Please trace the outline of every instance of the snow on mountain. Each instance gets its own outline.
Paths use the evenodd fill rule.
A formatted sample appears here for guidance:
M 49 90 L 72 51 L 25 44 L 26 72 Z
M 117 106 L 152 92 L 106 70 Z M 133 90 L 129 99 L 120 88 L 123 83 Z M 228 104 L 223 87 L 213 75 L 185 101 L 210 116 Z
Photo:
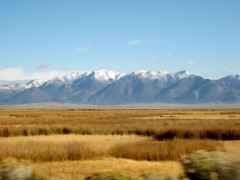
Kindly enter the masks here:
M 136 103 L 147 103 L 151 102 L 153 97 L 157 95 L 161 89 L 165 87 L 170 85 L 175 82 L 173 75 L 172 75 L 165 71 L 148 71 L 140 70 L 131 73 L 116 81 L 107 86 L 89 98 L 89 102 L 93 104 L 113 104 Z
M 240 75 L 236 74 L 238 75 L 235 75 L 235 78 L 239 80 L 240 80 Z
M 42 85 L 44 82 L 45 81 L 37 80 L 33 80 L 27 83 L 20 83 L 14 84 L 4 85 L 0 86 L 0 90 L 11 90 L 20 91 L 34 87 L 38 87 Z
M 166 71 L 152 71 L 138 70 L 140 71 L 136 71 L 130 74 L 129 73 L 129 77 L 132 77 L 141 76 L 145 78 L 147 78 L 151 80 L 160 79 L 165 79 L 166 81 L 172 78 L 177 79 L 175 80 L 180 80 L 186 78 L 191 77 L 191 75 L 189 71 L 180 71 L 174 74 L 169 73 Z
M 219 81 L 227 81 L 238 80 L 236 81 L 240 80 L 240 75 L 236 74 L 237 75 L 230 75 L 220 79 Z
M 150 79 L 156 79 L 160 78 L 167 79 L 168 75 L 169 76 L 171 75 L 166 71 L 148 71 L 147 74 Z
M 45 86 L 53 84 L 58 84 L 71 83 L 76 80 L 80 78 L 84 77 L 90 74 L 90 72 L 86 71 L 82 71 L 84 72 L 74 72 L 67 74 L 63 76 L 59 76 L 46 82 L 44 85 Z
M 230 75 L 228 76 L 227 76 L 218 80 L 216 80 L 217 83 L 222 84 L 222 86 L 230 87 L 236 89 L 233 91 L 240 91 L 240 76 L 238 75 Z
M 45 81 L 39 80 L 33 80 L 31 81 L 25 84 L 27 85 L 23 88 L 29 89 L 27 88 L 38 87 L 39 87 L 45 83 Z
M 20 83 L 5 85 L 0 85 L 0 104 L 16 104 L 42 102 L 58 102 L 62 103 L 66 102 L 71 103 L 94 104 L 117 104 L 140 103 L 162 103 L 160 102 L 169 103 L 222 103 L 240 103 L 240 75 L 235 75 L 227 76 L 218 80 L 205 79 L 199 76 L 192 75 L 187 71 L 181 71 L 172 74 L 165 71 L 149 71 L 141 70 L 133 72 L 129 74 L 124 74 L 105 69 L 94 71 L 73 72 L 47 81 L 33 80 L 27 83 Z
M 125 75 L 117 72 L 116 72 L 106 69 L 102 69 L 100 70 L 91 72 L 89 75 L 89 78 L 93 78 L 100 81 L 111 81 L 111 82 L 119 79 Z
M 111 81 L 111 82 L 119 79 L 123 76 L 125 75 L 117 72 L 116 72 L 108 70 L 103 69 L 101 70 L 95 71 L 89 72 L 91 71 L 73 72 L 72 73 L 62 76 L 60 76 L 46 82 L 45 86 L 47 85 L 61 83 L 61 84 L 68 83 L 72 83 L 77 80 L 84 79 L 94 79 L 100 81 Z
M 4 85 L 8 85 L 20 83 L 26 83 L 30 81 L 26 80 L 18 80 L 14 81 L 4 80 L 0 80 L 0 86 Z
M 189 71 L 180 71 L 178 72 L 174 74 L 173 74 L 176 79 L 179 80 L 190 77 L 191 75 Z
M 44 81 L 37 80 L 33 80 L 27 83 L 20 83 L 5 85 L 0 86 L 0 104 L 1 102 L 1 101 L 5 101 L 15 97 L 17 95 L 22 92 L 35 87 L 36 88 L 40 87 L 44 82 Z
M 87 71 L 82 71 L 84 72 L 73 72 L 62 77 L 61 77 L 63 81 L 67 82 L 71 82 L 75 81 L 75 80 L 88 75 L 91 73 Z
M 170 76 L 172 75 L 165 71 L 152 71 L 138 70 L 140 71 L 136 71 L 130 74 L 125 76 L 125 78 L 131 78 L 139 76 L 140 78 L 140 76 L 151 80 L 160 79 L 158 78 L 162 79 L 166 79 Z

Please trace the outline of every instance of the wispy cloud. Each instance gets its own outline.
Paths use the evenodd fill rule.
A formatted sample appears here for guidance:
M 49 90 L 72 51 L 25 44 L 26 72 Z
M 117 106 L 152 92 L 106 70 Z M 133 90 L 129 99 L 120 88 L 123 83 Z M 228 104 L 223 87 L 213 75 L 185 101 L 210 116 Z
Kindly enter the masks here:
M 128 42 L 128 46 L 133 46 L 141 44 L 143 42 L 140 40 L 133 40 Z
M 236 63 L 228 63 L 226 66 L 229 68 L 240 68 L 240 63 L 238 63 L 234 62 Z
M 20 68 L 4 68 L 0 69 L 0 80 L 20 80 L 24 79 L 23 72 L 24 71 Z
M 151 58 L 153 59 L 151 60 L 159 60 L 161 58 L 157 55 L 153 55 Z
M 40 64 L 40 65 L 35 68 L 37 69 L 44 69 L 50 67 L 50 64 L 48 63 L 42 63 L 44 64 Z
M 75 51 L 79 53 L 83 53 L 92 49 L 94 47 L 88 46 L 84 46 L 86 47 L 80 47 L 75 49 Z
M 13 68 L 8 68 L 0 69 L 0 80 L 30 80 L 34 79 L 47 80 L 51 79 L 57 76 L 61 76 L 67 74 L 67 72 L 65 71 L 57 71 L 59 70 L 54 71 L 36 72 L 26 72 L 21 68 L 15 67 Z
M 36 73 L 28 74 L 31 78 L 32 79 L 48 80 L 52 79 L 58 76 L 62 76 L 68 73 L 65 71 L 46 71 L 44 72 L 38 72 Z
M 166 58 L 170 58 L 171 56 L 171 54 L 169 53 L 165 55 Z
M 194 65 L 198 63 L 195 61 L 188 61 L 187 64 L 190 65 Z
M 163 40 L 160 40 L 156 39 L 154 40 L 144 40 L 146 41 L 138 40 L 132 40 L 127 43 L 128 46 L 133 46 L 141 44 L 145 43 L 143 44 L 157 44 L 163 42 Z

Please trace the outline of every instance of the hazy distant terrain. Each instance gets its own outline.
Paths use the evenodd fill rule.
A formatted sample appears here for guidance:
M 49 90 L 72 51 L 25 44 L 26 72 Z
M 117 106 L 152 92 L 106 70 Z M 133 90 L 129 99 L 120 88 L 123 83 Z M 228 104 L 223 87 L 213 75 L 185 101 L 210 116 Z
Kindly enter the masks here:
M 169 73 L 165 71 L 138 71 L 128 74 L 123 74 L 107 70 L 98 70 L 100 71 L 84 72 L 74 72 L 61 77 L 57 77 L 48 81 L 33 80 L 26 83 L 21 83 L 0 85 L 0 105 L 11 105 L 35 103 L 64 103 L 75 104 L 98 105 L 119 105 L 136 104 L 140 105 L 163 104 L 219 104 L 233 104 L 240 103 L 240 75 L 230 75 L 217 80 L 212 80 L 191 74 L 187 71 L 180 71 L 174 74 Z

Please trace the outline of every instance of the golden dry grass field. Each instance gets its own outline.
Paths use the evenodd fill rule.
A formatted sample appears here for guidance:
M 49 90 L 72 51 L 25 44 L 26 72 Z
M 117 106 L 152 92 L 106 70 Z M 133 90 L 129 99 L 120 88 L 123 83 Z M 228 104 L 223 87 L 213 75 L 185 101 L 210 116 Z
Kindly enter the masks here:
M 30 108 L 0 108 L 0 160 L 9 157 L 14 157 L 29 160 L 33 162 L 33 167 L 36 171 L 49 179 L 83 179 L 95 172 L 104 171 L 121 171 L 131 173 L 138 176 L 144 173 L 149 173 L 156 172 L 162 174 L 181 174 L 182 170 L 178 161 L 183 156 L 196 150 L 203 149 L 209 151 L 219 150 L 228 152 L 239 151 L 240 145 L 240 109 L 92 109 Z

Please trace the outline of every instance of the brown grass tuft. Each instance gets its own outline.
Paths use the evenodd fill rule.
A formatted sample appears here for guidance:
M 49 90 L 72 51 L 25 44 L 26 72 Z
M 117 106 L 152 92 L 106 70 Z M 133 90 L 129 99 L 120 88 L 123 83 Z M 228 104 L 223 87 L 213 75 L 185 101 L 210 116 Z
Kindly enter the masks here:
M 161 161 L 172 160 L 180 160 L 182 156 L 183 156 L 197 150 L 201 150 L 214 151 L 220 149 L 224 149 L 223 144 L 222 146 L 221 142 L 208 140 L 188 140 L 174 139 L 176 140 L 168 141 L 161 141 L 163 142 L 156 141 L 145 141 L 128 144 L 126 144 L 118 145 L 112 148 L 110 152 L 113 157 L 122 158 L 132 159 L 137 160 Z
M 59 161 L 74 160 L 100 159 L 106 157 L 127 158 L 137 160 L 149 160 L 153 161 L 170 160 L 179 160 L 181 156 L 196 150 L 202 149 L 212 151 L 223 147 L 222 142 L 206 140 L 185 140 L 177 139 L 170 141 L 165 141 L 161 142 L 152 140 L 151 138 L 132 136 L 120 136 L 118 135 L 104 136 L 67 135 L 56 135 L 54 136 L 44 136 L 22 137 L 12 137 L 0 139 L 0 144 L 1 148 L 0 155 L 0 159 L 3 159 L 7 157 L 14 157 L 20 159 L 25 159 L 37 162 Z

